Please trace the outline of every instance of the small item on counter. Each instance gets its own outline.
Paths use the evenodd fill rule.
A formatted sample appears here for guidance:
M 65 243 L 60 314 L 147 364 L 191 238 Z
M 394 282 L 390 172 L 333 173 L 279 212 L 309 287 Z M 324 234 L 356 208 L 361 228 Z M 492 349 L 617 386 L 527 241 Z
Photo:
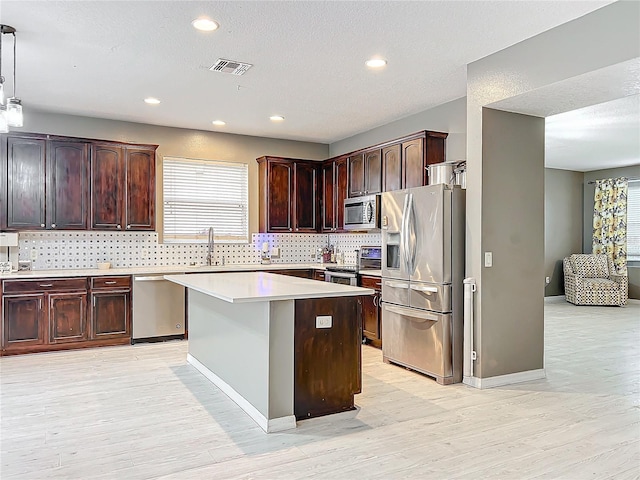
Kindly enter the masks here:
M 18 271 L 30 271 L 32 268 L 32 262 L 29 260 L 20 260 L 18 263 Z
M 98 262 L 97 264 L 97 268 L 102 270 L 106 270 L 111 268 L 111 263 L 109 262 Z

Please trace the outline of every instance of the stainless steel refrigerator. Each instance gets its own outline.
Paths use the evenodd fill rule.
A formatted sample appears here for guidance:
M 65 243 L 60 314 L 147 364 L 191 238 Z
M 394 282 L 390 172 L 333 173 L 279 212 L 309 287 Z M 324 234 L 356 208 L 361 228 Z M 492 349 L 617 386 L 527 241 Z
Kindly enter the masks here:
M 382 252 L 382 346 L 384 361 L 395 363 L 434 377 L 439 384 L 462 382 L 463 329 L 463 285 L 465 258 L 465 191 L 458 186 L 451 187 L 443 184 L 434 185 L 383 193 L 381 211 Z

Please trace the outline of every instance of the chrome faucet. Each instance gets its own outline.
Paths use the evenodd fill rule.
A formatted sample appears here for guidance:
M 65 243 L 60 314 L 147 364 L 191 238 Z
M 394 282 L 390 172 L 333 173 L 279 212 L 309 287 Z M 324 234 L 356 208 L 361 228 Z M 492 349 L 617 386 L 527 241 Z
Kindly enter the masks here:
M 214 232 L 214 228 L 209 226 L 208 235 L 208 243 L 206 261 L 207 265 L 211 266 L 216 264 L 215 259 L 215 253 Z

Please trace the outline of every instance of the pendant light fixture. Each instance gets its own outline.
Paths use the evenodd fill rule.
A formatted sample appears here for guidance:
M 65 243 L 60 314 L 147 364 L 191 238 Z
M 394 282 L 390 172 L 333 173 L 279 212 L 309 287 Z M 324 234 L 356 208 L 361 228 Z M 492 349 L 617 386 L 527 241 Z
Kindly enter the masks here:
M 15 28 L 7 25 L 0 25 L 0 30 L 2 35 L 0 35 L 0 55 L 1 51 L 2 39 L 4 34 L 9 34 L 13 35 L 13 95 L 6 102 L 5 106 L 3 101 L 0 108 L 0 132 L 3 132 L 3 126 L 6 120 L 8 127 L 23 127 L 23 117 L 21 100 L 16 97 L 16 41 Z M 4 90 L 4 78 L 2 77 L 0 71 L 0 81 L 2 84 L 2 90 Z M 1 64 L 1 54 L 0 56 L 0 66 Z

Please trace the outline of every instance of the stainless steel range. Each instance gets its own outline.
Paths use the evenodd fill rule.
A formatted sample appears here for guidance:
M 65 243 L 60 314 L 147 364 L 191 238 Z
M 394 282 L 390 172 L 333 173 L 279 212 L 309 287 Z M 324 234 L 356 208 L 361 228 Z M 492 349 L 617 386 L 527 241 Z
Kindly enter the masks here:
M 357 276 L 360 271 L 367 270 L 381 270 L 381 264 L 382 250 L 380 246 L 363 246 L 358 250 L 357 259 L 357 263 L 353 264 L 345 264 L 341 265 L 335 264 L 325 266 L 325 281 L 335 283 L 350 285 L 357 285 Z

